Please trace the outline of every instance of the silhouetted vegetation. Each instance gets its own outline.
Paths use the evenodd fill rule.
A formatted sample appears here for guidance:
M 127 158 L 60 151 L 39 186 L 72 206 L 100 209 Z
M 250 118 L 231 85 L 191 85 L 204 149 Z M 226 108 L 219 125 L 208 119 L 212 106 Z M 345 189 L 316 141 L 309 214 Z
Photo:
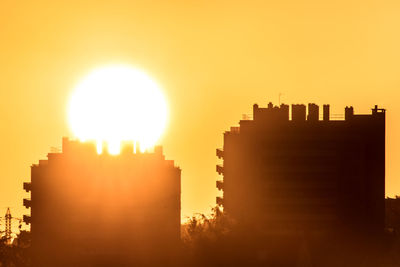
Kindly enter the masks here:
M 214 208 L 211 215 L 198 214 L 190 218 L 182 227 L 182 261 L 181 266 L 301 266 L 383 266 L 400 266 L 400 234 L 389 232 L 376 236 L 358 236 L 352 233 L 330 234 L 322 234 L 318 232 L 307 232 L 301 231 L 289 234 L 266 234 L 254 229 L 242 229 L 218 208 Z
M 359 237 L 351 237 L 344 235 L 338 236 L 326 235 L 322 238 L 317 234 L 303 232 L 293 236 L 275 235 L 262 235 L 253 229 L 242 229 L 219 208 L 215 206 L 209 216 L 202 214 L 196 214 L 183 224 L 181 230 L 182 247 L 180 256 L 172 266 L 279 266 L 375 266 L 387 267 L 392 266 L 400 266 L 400 234 L 396 231 L 389 230 L 381 238 L 375 239 L 367 236 Z M 7 245 L 4 238 L 0 240 L 0 267 L 25 267 L 32 266 L 29 250 L 31 239 L 30 232 L 22 231 L 13 241 L 11 245 Z
M 221 253 L 224 253 L 224 249 L 229 247 L 228 238 L 233 228 L 234 222 L 225 215 L 219 207 L 215 207 L 212 210 L 211 216 L 207 216 L 203 214 L 197 214 L 189 219 L 188 222 L 182 225 L 182 232 L 181 236 L 183 247 L 182 254 L 185 265 L 196 266 L 203 266 L 212 265 L 216 263 L 223 263 L 218 260 L 222 260 Z
M 185 245 L 190 247 L 197 243 L 211 242 L 219 239 L 228 234 L 232 229 L 233 223 L 223 212 L 219 207 L 214 207 L 210 216 L 207 216 L 203 214 L 197 214 L 191 217 L 188 222 L 182 225 L 182 241 Z
M 7 240 L 3 237 L 0 241 L 0 267 L 26 267 L 31 266 L 30 254 L 29 250 L 30 246 L 31 238 L 30 232 L 26 231 L 21 231 L 15 239 L 13 240 L 12 244 L 7 244 Z

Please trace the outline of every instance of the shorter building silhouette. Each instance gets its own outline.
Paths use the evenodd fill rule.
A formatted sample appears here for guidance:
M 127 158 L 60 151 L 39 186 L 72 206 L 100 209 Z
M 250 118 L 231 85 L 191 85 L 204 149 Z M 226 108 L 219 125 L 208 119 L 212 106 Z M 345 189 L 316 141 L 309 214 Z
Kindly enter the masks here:
M 225 212 L 241 226 L 251 231 L 266 232 L 321 230 L 378 233 L 383 231 L 385 224 L 385 109 L 372 108 L 372 114 L 364 115 L 355 115 L 353 107 L 346 107 L 344 119 L 338 119 L 331 115 L 329 105 L 324 105 L 321 117 L 318 105 L 308 104 L 308 113 L 305 105 L 292 105 L 291 114 L 288 105 L 273 106 L 271 102 L 267 108 L 261 108 L 256 103 L 253 107 L 253 120 L 240 120 L 239 127 L 231 127 L 230 131 L 224 133 L 224 149 L 217 149 L 217 156 L 223 159 L 223 165 L 217 165 L 217 172 L 223 176 L 222 180 L 217 181 L 217 188 L 223 191 L 223 197 L 217 197 L 217 204 L 222 205 Z
M 62 152 L 48 154 L 47 159 L 31 166 L 31 183 L 24 183 L 24 189 L 31 192 L 31 199 L 23 199 L 24 206 L 31 209 L 31 216 L 24 216 L 24 221 L 31 224 L 33 261 L 35 266 L 114 266 L 161 262 L 166 265 L 170 258 L 174 257 L 180 241 L 180 180 L 181 170 L 170 160 L 165 160 L 161 147 L 156 147 L 153 153 L 133 153 L 133 144 L 126 144 L 119 155 L 110 155 L 105 148 L 102 154 L 97 153 L 95 144 L 78 142 L 63 138 Z

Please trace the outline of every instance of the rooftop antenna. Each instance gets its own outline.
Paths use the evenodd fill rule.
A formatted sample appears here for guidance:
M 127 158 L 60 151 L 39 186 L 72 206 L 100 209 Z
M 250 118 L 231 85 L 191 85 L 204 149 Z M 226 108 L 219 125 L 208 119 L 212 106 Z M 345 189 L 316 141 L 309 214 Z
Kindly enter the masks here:
M 281 103 L 281 96 L 284 94 L 280 93 L 279 92 L 279 98 L 278 103 L 279 107 Z

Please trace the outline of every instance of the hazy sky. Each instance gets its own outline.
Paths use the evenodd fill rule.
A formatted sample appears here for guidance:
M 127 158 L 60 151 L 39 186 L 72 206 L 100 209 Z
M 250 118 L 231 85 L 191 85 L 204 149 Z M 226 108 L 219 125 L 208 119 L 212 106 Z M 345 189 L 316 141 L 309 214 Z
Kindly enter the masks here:
M 278 103 L 278 93 L 283 93 L 282 101 L 289 104 L 314 102 L 318 104 L 330 103 L 334 113 L 343 113 L 345 105 L 353 105 L 356 113 L 369 113 L 372 106 L 377 104 L 387 109 L 387 181 L 386 190 L 388 195 L 400 194 L 400 163 L 400 140 L 400 107 L 397 103 L 400 95 L 400 0 L 353 1 L 349 0 L 337 1 L 133 1 L 5 1 L 0 4 L 0 123 L 1 130 L 0 149 L 0 216 L 10 206 L 14 216 L 20 217 L 30 212 L 22 206 L 22 198 L 30 196 L 22 190 L 22 182 L 30 180 L 30 165 L 45 157 L 52 147 L 61 146 L 61 136 L 71 136 L 67 120 L 67 103 L 72 90 L 81 79 L 94 68 L 111 63 L 131 64 L 144 70 L 162 86 L 170 107 L 170 119 L 168 127 L 160 142 L 168 159 L 173 159 L 182 169 L 182 215 L 189 215 L 195 212 L 207 212 L 215 203 L 215 182 L 217 178 L 215 149 L 223 145 L 223 132 L 238 123 L 244 113 L 251 113 L 253 103 L 264 106 L 270 101 Z

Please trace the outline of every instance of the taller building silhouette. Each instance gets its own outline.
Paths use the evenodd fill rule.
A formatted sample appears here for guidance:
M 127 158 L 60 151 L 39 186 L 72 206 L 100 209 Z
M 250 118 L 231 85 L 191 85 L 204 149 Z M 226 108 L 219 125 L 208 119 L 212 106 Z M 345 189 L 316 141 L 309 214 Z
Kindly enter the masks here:
M 47 159 L 31 166 L 31 183 L 24 183 L 24 189 L 31 192 L 31 199 L 24 199 L 24 206 L 31 209 L 31 216 L 24 216 L 24 221 L 31 224 L 33 261 L 35 266 L 113 266 L 151 263 L 167 265 L 169 260 L 173 260 L 180 241 L 180 225 L 181 191 L 180 184 L 181 170 L 170 160 L 165 160 L 161 147 L 156 147 L 153 153 L 133 153 L 133 144 L 125 145 L 120 155 L 115 156 L 108 154 L 106 148 L 101 155 L 97 153 L 95 144 L 78 142 L 63 138 L 62 152 L 48 154 Z
M 253 107 L 253 119 L 241 120 L 238 127 L 231 127 L 230 131 L 224 132 L 224 149 L 217 149 L 217 156 L 223 159 L 223 165 L 217 165 L 217 172 L 223 176 L 222 180 L 217 181 L 217 188 L 223 191 L 223 197 L 217 197 L 217 204 L 222 205 L 225 212 L 246 229 L 262 232 L 275 232 L 295 230 L 344 230 L 374 233 L 383 232 L 385 216 L 385 110 L 375 106 L 370 115 L 355 115 L 353 107 L 346 107 L 344 119 L 332 119 L 329 105 L 324 105 L 321 120 L 318 105 L 308 104 L 308 114 L 305 105 L 292 105 L 290 117 L 289 106 L 284 104 L 277 106 L 269 103 L 267 108 L 260 108 L 256 103 Z

